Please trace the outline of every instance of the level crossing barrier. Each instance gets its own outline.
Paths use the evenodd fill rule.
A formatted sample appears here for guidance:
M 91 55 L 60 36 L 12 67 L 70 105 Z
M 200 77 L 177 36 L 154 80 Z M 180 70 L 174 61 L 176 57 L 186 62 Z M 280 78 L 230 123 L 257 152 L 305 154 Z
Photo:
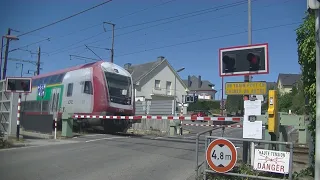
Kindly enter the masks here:
M 136 116 L 115 116 L 95 115 L 89 115 L 75 114 L 74 113 L 73 118 L 78 119 L 83 119 L 87 118 L 96 119 L 109 119 L 128 120 L 137 120 L 144 119 L 163 120 L 191 120 L 210 121 L 222 121 L 237 122 L 241 122 L 243 119 L 243 117 L 205 117 L 185 116 L 154 116 L 150 115 Z

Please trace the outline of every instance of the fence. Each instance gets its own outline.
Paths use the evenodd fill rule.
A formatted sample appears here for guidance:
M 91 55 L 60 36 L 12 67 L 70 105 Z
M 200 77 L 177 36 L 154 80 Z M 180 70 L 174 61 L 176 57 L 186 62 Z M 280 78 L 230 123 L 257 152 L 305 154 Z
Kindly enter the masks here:
M 227 169 L 226 172 L 219 172 L 220 175 L 234 176 L 251 178 L 262 179 L 268 179 L 274 180 L 279 179 L 283 179 L 283 177 L 288 176 L 288 179 L 292 180 L 293 170 L 293 143 L 291 142 L 270 141 L 262 140 L 249 139 L 231 138 L 224 138 L 227 140 L 234 141 L 232 142 L 238 141 L 245 142 L 243 141 L 257 143 L 259 144 L 258 148 L 261 148 L 261 144 L 266 144 L 289 145 L 289 153 L 286 154 L 289 156 L 289 162 L 287 168 L 283 167 L 283 174 L 276 176 L 279 178 L 273 178 L 259 175 L 251 175 L 231 172 Z M 210 168 L 211 164 L 209 165 L 208 161 L 206 160 L 199 164 L 199 146 L 200 136 L 206 134 L 210 135 L 205 137 L 205 142 L 204 150 L 208 151 L 204 153 L 207 160 L 208 158 L 208 153 L 211 157 L 212 149 L 208 150 L 209 145 L 211 140 L 216 139 L 222 138 L 218 136 L 211 136 L 212 129 L 198 133 L 196 137 L 196 164 L 195 168 L 196 174 L 196 180 L 199 179 L 199 169 L 204 166 L 204 172 L 203 170 L 204 179 L 206 180 L 208 174 L 216 174 L 217 172 Z M 235 152 L 235 157 L 231 157 L 232 151 L 231 149 L 229 154 L 222 155 L 224 154 L 220 152 L 217 156 L 229 157 L 230 163 L 226 166 L 222 164 L 215 166 L 218 167 L 225 167 L 233 170 L 233 166 L 229 164 L 231 164 L 232 158 L 236 162 L 238 157 L 237 156 L 237 152 Z M 282 162 L 281 159 L 276 158 L 274 159 L 268 157 L 268 155 L 265 155 L 265 159 L 262 160 L 266 162 L 269 161 L 277 163 Z M 257 161 L 254 165 L 255 169 L 259 168 L 264 165 L 258 164 L 257 160 L 261 160 L 254 157 L 254 161 Z M 262 149 L 256 149 L 256 152 L 261 151 L 265 151 Z M 284 153 L 286 152 L 277 151 L 277 153 Z M 213 153 L 218 153 L 214 149 Z M 224 147 L 222 145 L 218 144 L 220 147 Z M 222 135 L 223 137 L 223 130 Z M 257 154 L 262 155 L 257 153 Z M 270 174 L 270 169 L 269 172 Z
M 39 133 L 52 134 L 53 128 L 53 115 L 48 114 L 44 114 L 38 115 L 39 114 L 34 115 L 30 114 L 21 113 L 21 125 L 25 132 L 26 131 L 30 131 Z
M 138 115 L 170 115 L 174 113 L 174 101 L 172 100 L 149 100 L 145 101 L 137 101 L 135 107 L 136 105 L 135 114 Z M 149 130 L 156 130 L 161 132 L 166 133 L 169 131 L 170 122 L 167 120 L 160 121 L 155 119 L 141 119 L 141 121 L 132 125 L 132 130 L 140 130 L 144 131 Z

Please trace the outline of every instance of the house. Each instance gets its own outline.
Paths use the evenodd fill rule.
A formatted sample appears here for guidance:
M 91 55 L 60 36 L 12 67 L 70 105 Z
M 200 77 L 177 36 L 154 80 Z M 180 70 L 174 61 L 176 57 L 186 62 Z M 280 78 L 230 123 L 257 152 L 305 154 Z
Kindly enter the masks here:
M 201 100 L 215 100 L 215 95 L 217 91 L 213 89 L 215 85 L 210 82 L 206 80 L 202 80 L 201 77 L 202 76 L 195 77 L 197 76 L 188 76 L 188 80 L 184 80 L 184 82 L 187 86 L 189 90 L 188 94 L 192 94 L 194 93 L 198 95 L 198 99 Z
M 163 100 L 174 99 L 175 93 L 176 91 L 177 102 L 181 102 L 182 95 L 186 95 L 186 86 L 183 81 L 177 73 L 169 63 L 163 56 L 159 56 L 156 61 L 149 62 L 144 64 L 132 65 L 129 63 L 125 64 L 125 68 L 132 74 L 133 81 L 135 89 L 135 97 L 136 101 L 142 101 L 154 99 L 159 99 Z M 176 82 L 176 88 L 174 87 Z
M 291 92 L 293 85 L 294 87 L 301 78 L 301 74 L 284 74 L 280 73 L 278 77 L 277 85 L 278 91 L 279 89 L 280 94 L 289 93 Z

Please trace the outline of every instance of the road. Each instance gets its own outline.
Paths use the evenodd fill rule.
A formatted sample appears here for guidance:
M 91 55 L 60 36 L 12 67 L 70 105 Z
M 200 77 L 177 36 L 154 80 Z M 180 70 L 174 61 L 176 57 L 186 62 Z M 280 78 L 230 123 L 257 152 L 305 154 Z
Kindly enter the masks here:
M 195 148 L 194 137 L 196 133 L 209 128 L 207 127 L 198 127 L 194 131 L 181 137 L 171 138 L 147 137 L 116 135 L 94 134 L 80 137 L 72 139 L 72 143 L 53 145 L 54 142 L 49 145 L 43 145 L 35 147 L 20 148 L 0 151 L 0 157 L 2 161 L 0 165 L 0 179 L 11 180 L 19 179 L 24 180 L 60 180 L 64 179 L 91 180 L 96 180 L 100 179 L 109 180 L 182 180 L 191 179 L 194 174 L 195 160 Z M 239 133 L 239 129 L 227 129 L 224 135 L 237 137 Z M 201 144 L 200 160 L 204 160 L 204 146 Z M 221 136 L 221 129 L 214 131 L 213 135 Z M 178 140 L 188 140 L 189 143 Z

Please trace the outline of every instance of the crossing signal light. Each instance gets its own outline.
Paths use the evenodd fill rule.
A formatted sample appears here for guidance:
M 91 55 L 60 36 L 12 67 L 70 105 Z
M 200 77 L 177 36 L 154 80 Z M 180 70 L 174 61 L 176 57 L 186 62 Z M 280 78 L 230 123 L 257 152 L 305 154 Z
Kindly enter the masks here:
M 235 69 L 235 58 L 231 57 L 227 55 L 223 56 L 222 60 L 225 66 L 224 67 L 225 73 L 229 73 L 234 71 Z
M 31 78 L 25 78 L 21 77 L 23 78 L 7 78 L 6 81 L 6 91 L 9 92 L 17 92 L 22 93 L 20 92 L 26 93 L 30 93 L 32 91 L 31 86 Z
M 247 59 L 249 62 L 249 71 L 256 71 L 260 70 L 260 56 L 252 53 L 250 53 L 247 55 Z
M 269 74 L 268 49 L 268 43 L 260 44 L 242 46 L 237 46 L 225 48 L 219 48 L 219 73 L 221 77 L 228 76 L 236 76 L 243 75 L 245 76 L 249 74 Z

